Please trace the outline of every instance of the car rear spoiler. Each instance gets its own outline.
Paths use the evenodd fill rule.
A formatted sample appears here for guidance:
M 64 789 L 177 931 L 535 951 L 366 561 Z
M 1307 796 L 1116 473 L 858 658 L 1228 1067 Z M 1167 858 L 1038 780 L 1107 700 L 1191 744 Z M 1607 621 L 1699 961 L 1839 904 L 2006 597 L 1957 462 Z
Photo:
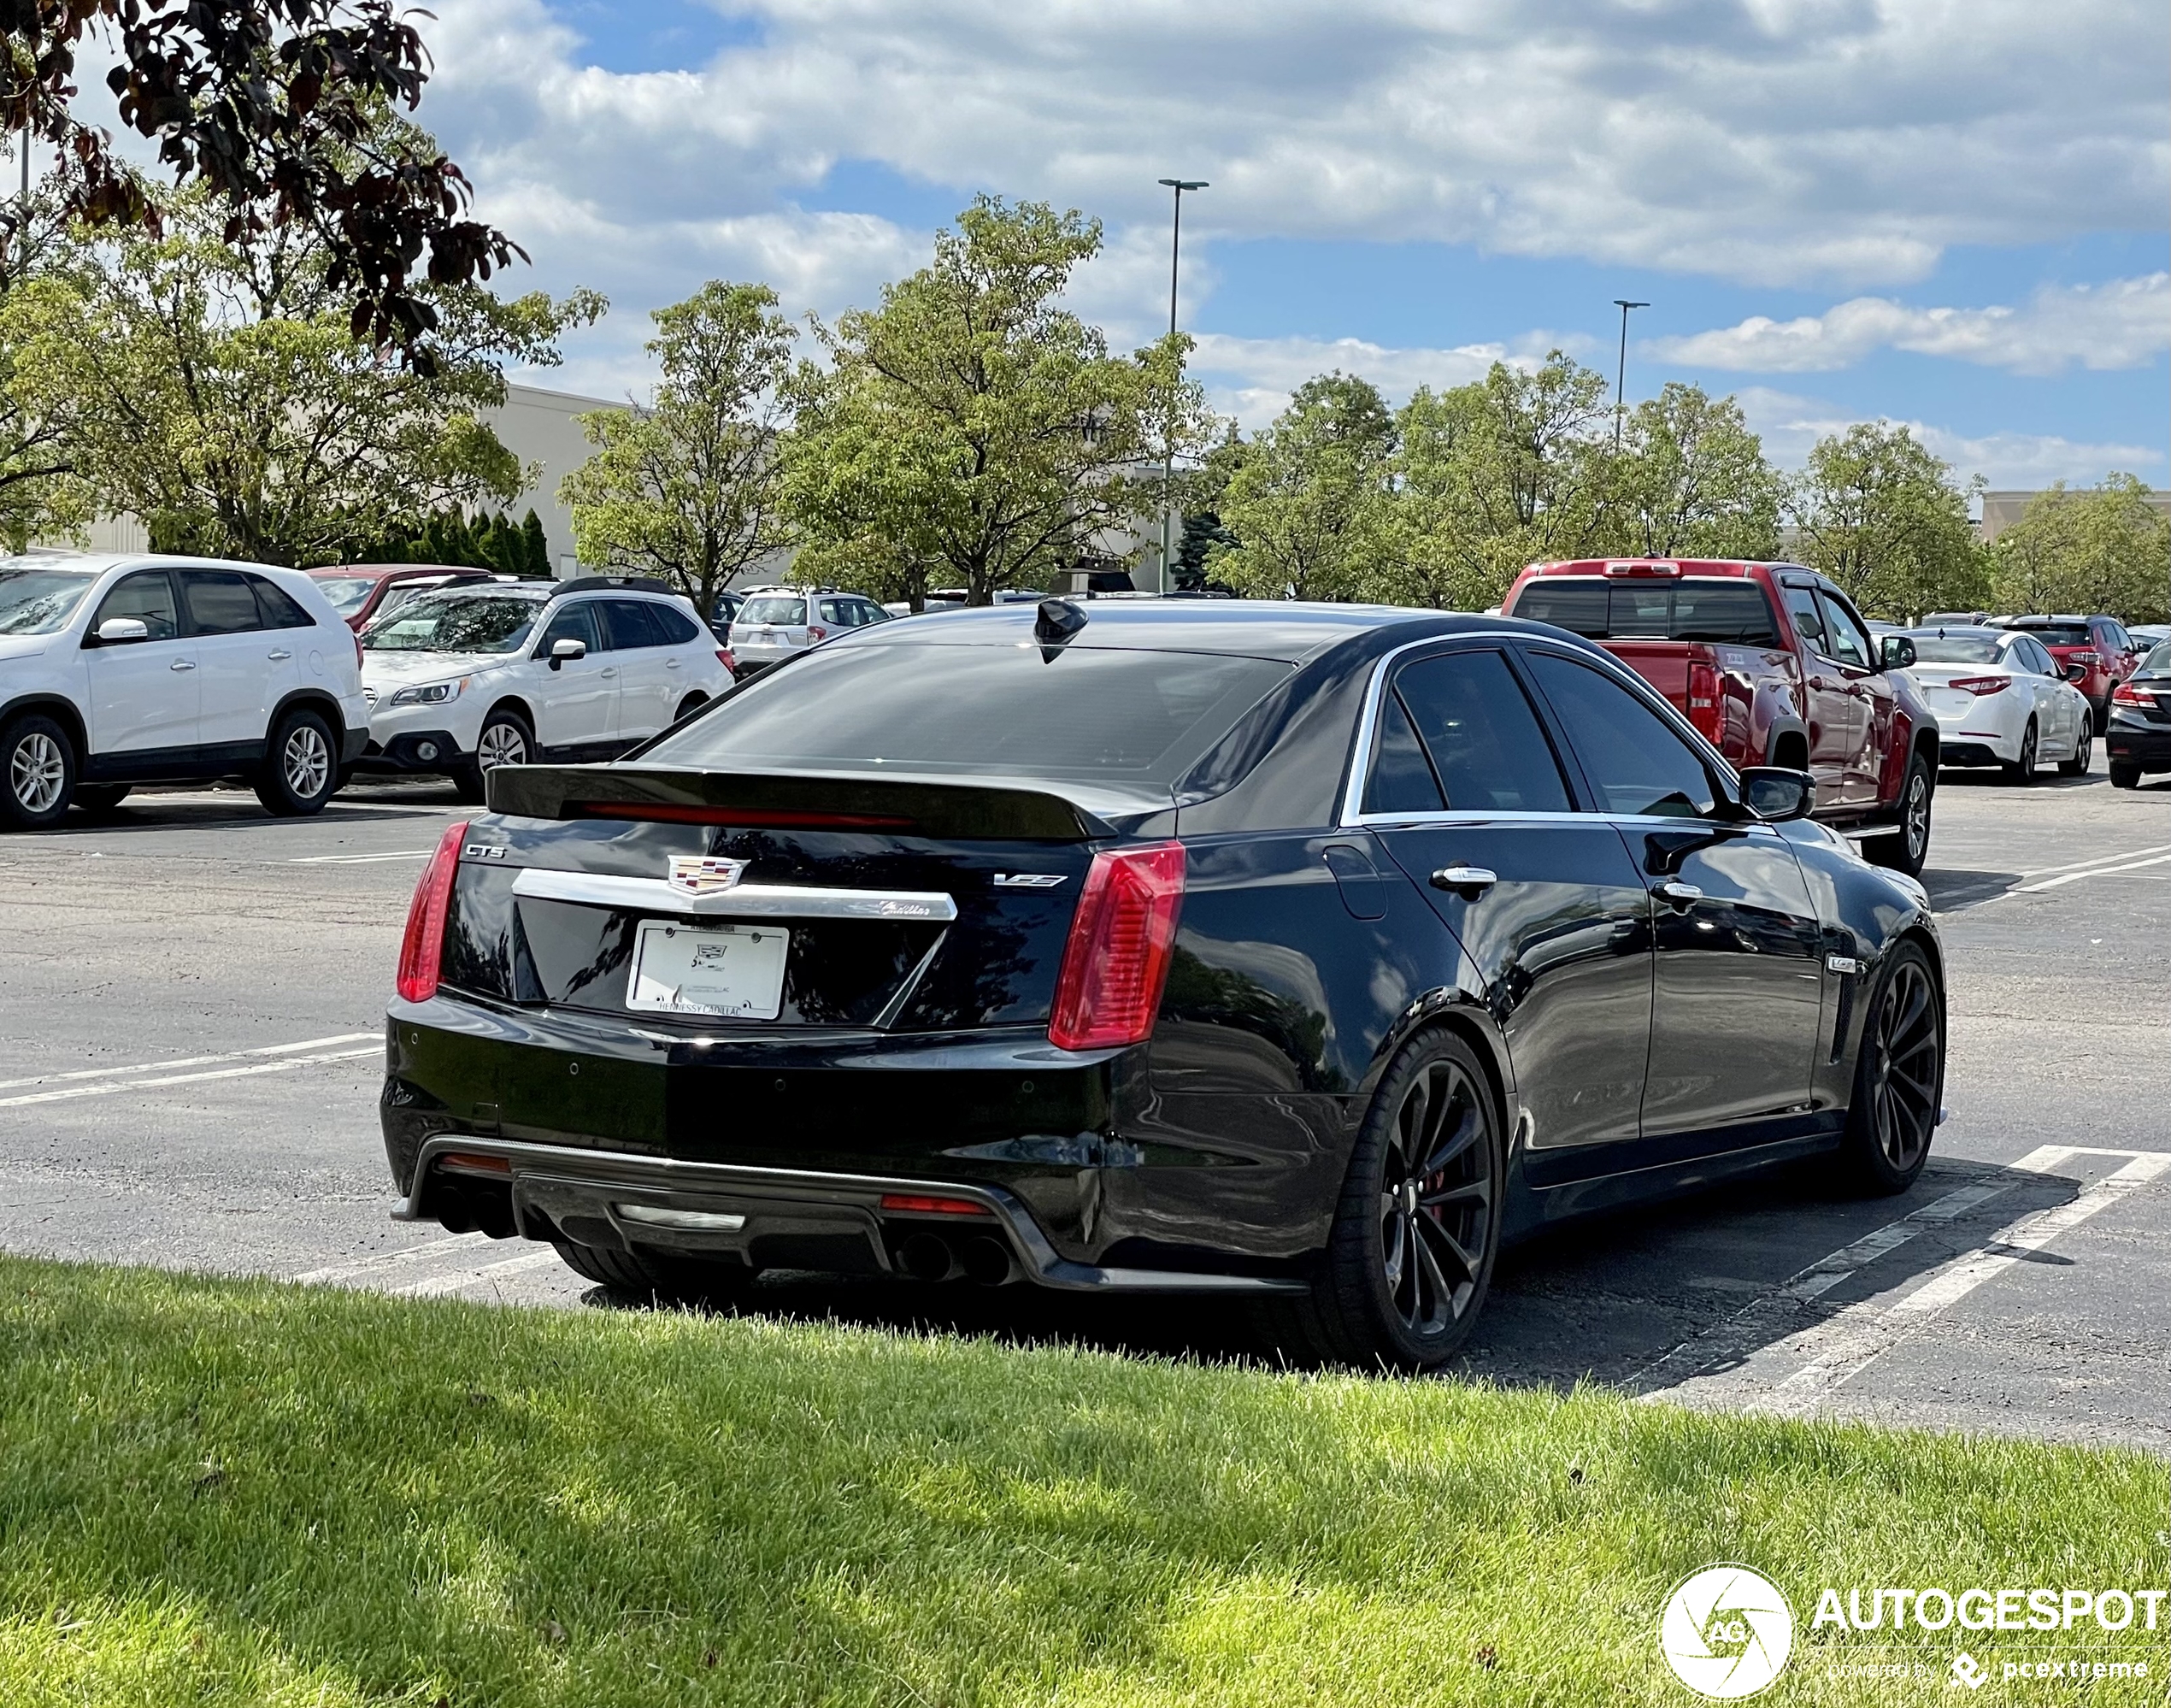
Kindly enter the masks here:
M 600 819 L 890 833 L 949 840 L 1091 841 L 1115 836 L 1115 827 L 1075 802 L 1044 788 L 993 786 L 938 779 L 870 777 L 857 774 L 727 773 L 621 766 L 503 766 L 487 773 L 487 804 L 495 813 L 545 819 Z

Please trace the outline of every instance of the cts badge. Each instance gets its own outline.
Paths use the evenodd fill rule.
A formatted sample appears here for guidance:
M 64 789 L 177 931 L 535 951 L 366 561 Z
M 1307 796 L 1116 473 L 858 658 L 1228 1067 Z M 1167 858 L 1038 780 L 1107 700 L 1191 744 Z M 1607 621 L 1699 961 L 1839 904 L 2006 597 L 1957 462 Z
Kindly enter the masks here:
M 992 884 L 997 887 L 1042 890 L 1050 890 L 1066 882 L 1066 875 L 1024 873 L 997 873 L 993 876 Z
M 717 857 L 674 857 L 670 858 L 668 881 L 673 888 L 695 896 L 727 890 L 738 885 L 750 862 Z

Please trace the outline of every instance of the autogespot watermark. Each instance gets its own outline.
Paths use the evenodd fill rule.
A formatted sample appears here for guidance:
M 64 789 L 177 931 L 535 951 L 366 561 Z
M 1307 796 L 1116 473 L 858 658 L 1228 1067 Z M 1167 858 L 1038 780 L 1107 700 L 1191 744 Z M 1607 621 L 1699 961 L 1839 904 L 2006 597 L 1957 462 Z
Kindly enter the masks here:
M 1809 1633 L 1880 1634 L 1968 1632 L 2056 1633 L 2067 1640 L 2157 1631 L 2169 1591 L 2161 1588 L 1882 1587 L 1822 1587 L 1816 1595 Z M 1774 1581 L 1747 1565 L 1721 1563 L 1691 1575 L 1668 1597 L 1658 1623 L 1660 1650 L 1678 1680 L 1696 1693 L 1713 1699 L 1738 1699 L 1757 1694 L 1781 1675 L 1794 1652 L 1795 1618 L 1786 1597 Z M 2085 1652 L 2028 1652 L 2025 1658 L 1980 1658 L 1964 1649 L 1939 1664 L 1925 1656 L 1863 1654 L 1829 1643 L 1820 1651 L 1821 1664 L 1850 1678 L 1944 1679 L 1950 1687 L 1972 1693 L 1994 1679 L 2083 1685 L 2151 1677 L 2148 1658 Z

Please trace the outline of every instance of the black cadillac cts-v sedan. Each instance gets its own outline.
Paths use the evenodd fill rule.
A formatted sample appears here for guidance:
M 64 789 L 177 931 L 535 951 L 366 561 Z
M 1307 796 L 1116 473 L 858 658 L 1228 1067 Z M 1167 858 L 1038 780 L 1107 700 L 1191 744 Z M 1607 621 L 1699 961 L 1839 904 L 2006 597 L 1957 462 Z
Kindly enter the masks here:
M 1297 1356 L 1418 1369 L 1439 1363 L 1468 1333 L 1502 1244 L 1546 1224 L 1816 1153 L 1867 1189 L 1899 1191 L 1921 1169 L 1939 1113 L 1946 1027 L 1943 958 L 1922 890 L 1810 821 L 1804 773 L 1733 770 L 1669 706 L 1595 646 L 1544 625 L 1375 608 L 1050 603 L 918 618 L 853 633 L 745 685 L 613 765 L 497 769 L 486 815 L 449 831 L 416 892 L 390 1016 L 382 1125 L 405 1216 L 551 1242 L 580 1274 L 623 1288 L 718 1297 L 773 1268 L 1103 1291 L 1209 1292 L 1261 1304 Z

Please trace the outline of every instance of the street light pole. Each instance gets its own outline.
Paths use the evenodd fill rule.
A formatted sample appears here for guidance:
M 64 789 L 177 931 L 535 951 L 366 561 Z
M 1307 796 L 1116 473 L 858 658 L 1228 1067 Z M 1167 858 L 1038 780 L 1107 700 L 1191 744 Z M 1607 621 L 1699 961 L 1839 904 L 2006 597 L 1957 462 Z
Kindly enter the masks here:
M 1181 197 L 1186 191 L 1198 191 L 1210 186 L 1206 181 L 1163 178 L 1158 183 L 1172 189 L 1174 198 L 1172 233 L 1169 335 L 1173 339 L 1178 331 L 1178 287 L 1180 263 Z M 1173 484 L 1173 442 L 1165 446 L 1163 500 L 1160 567 L 1161 592 L 1168 592 L 1172 572 L 1172 515 L 1169 499 Z
M 1614 448 L 1616 452 L 1620 450 L 1624 403 L 1626 344 L 1629 311 L 1633 309 L 1650 306 L 1650 303 L 1614 298 L 1615 303 L 1621 310 L 1619 362 L 1617 368 L 1615 415 Z

